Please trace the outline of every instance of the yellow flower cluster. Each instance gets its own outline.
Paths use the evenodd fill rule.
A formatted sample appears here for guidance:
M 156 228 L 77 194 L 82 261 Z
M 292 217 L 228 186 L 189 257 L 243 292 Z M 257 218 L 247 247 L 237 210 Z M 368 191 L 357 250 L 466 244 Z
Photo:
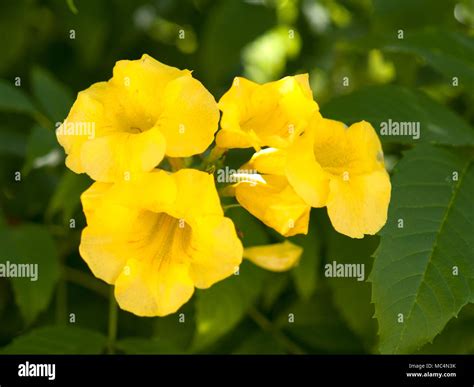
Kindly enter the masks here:
M 217 134 L 216 141 L 218 146 L 228 148 L 254 147 L 256 152 L 242 170 L 258 171 L 259 176 L 240 176 L 240 180 L 232 190 L 241 205 L 267 225 L 285 236 L 307 233 L 311 207 L 326 207 L 333 226 L 337 231 L 353 238 L 363 238 L 364 234 L 376 234 L 386 222 L 391 189 L 389 176 L 385 169 L 381 144 L 373 127 L 365 121 L 353 124 L 348 128 L 343 123 L 323 118 L 319 112 L 318 106 L 312 97 L 307 75 L 300 75 L 261 85 L 237 77 L 230 89 L 221 99 L 219 105 L 222 112 L 221 129 Z
M 301 248 L 286 241 L 279 244 L 243 249 L 232 221 L 225 217 L 212 174 L 182 166 L 184 158 L 203 154 L 215 139 L 218 149 L 254 147 L 257 152 L 244 167 L 259 172 L 232 185 L 231 189 L 242 207 L 285 236 L 307 232 L 310 208 L 326 206 L 335 229 L 354 238 L 377 232 L 385 222 L 390 193 L 390 181 L 384 167 L 380 143 L 371 125 L 363 121 L 346 129 L 343 124 L 323 119 L 312 97 L 307 75 L 300 75 L 261 85 L 239 77 L 217 105 L 214 98 L 190 72 L 165 65 L 146 55 L 138 60 L 116 62 L 110 81 L 96 83 L 79 94 L 66 119 L 57 131 L 57 138 L 67 154 L 66 165 L 76 173 L 87 173 L 95 182 L 81 197 L 87 225 L 82 234 L 80 252 L 95 276 L 115 286 L 115 296 L 121 308 L 141 316 L 163 316 L 174 312 L 190 299 L 195 288 L 207 288 L 237 271 L 243 257 L 269 270 L 282 271 L 294 267 L 302 254 Z M 219 108 L 222 112 L 221 129 L 218 133 Z M 167 164 L 173 167 L 171 172 L 166 170 Z
M 156 168 L 165 157 L 187 157 L 204 152 L 212 142 L 218 125 L 219 113 L 215 100 L 200 82 L 193 78 L 190 71 L 168 67 L 145 54 L 140 60 L 116 62 L 111 80 L 97 83 L 79 94 L 65 122 L 57 131 L 58 140 L 67 153 L 66 165 L 77 173 L 86 173 L 96 181 L 81 197 L 87 223 L 81 239 L 80 253 L 96 276 L 115 286 L 115 296 L 121 308 L 142 316 L 161 316 L 174 312 L 192 297 L 195 287 L 206 288 L 232 274 L 242 261 L 243 249 L 231 220 L 224 216 L 212 175 L 193 169 L 184 169 L 171 173 Z M 95 131 L 85 133 L 79 128 L 92 126 Z

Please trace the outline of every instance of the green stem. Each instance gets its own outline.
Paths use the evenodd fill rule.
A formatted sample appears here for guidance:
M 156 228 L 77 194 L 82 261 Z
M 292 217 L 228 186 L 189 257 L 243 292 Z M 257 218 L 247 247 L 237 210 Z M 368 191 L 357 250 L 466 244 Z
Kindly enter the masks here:
M 217 163 L 224 155 L 227 150 L 227 148 L 221 148 L 217 146 L 213 147 L 215 148 L 212 148 L 208 156 L 202 160 L 202 162 L 199 167 L 200 170 L 207 171 Z
M 302 349 L 282 332 L 275 327 L 262 313 L 253 307 L 248 310 L 248 314 L 252 319 L 263 331 L 271 334 L 280 344 L 286 348 L 289 353 L 294 354 L 305 354 L 304 350 Z
M 177 171 L 184 168 L 186 166 L 184 158 L 174 157 L 167 157 L 167 159 L 170 165 L 172 171 Z
M 43 114 L 41 112 L 37 111 L 33 114 L 34 119 L 36 120 L 39 125 L 46 129 L 48 129 L 52 127 L 53 126 L 53 122 Z
M 237 203 L 238 204 L 231 204 L 222 206 L 224 212 L 228 210 L 228 209 L 241 207 L 241 205 Z
M 207 157 L 207 162 L 208 164 L 212 164 L 214 163 L 222 157 L 227 150 L 228 149 L 219 147 L 216 145 L 210 152 L 208 158 Z
M 235 197 L 235 190 L 233 186 L 232 185 L 228 185 L 224 187 L 217 190 L 220 197 Z
M 110 289 L 109 310 L 108 336 L 108 354 L 114 354 L 115 350 L 115 343 L 117 336 L 118 314 L 118 310 L 114 295 L 114 288 L 112 285 Z

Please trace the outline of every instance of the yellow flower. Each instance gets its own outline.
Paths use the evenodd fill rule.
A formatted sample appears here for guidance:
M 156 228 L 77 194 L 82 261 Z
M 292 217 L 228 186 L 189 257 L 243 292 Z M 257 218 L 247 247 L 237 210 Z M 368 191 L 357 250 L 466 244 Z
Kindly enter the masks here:
M 372 125 L 364 121 L 351 125 L 348 129 L 343 123 L 325 119 L 314 119 L 308 128 L 286 151 L 285 173 L 289 182 L 300 197 L 313 207 L 327 206 L 328 215 L 334 228 L 339 232 L 353 238 L 363 238 L 364 234 L 374 235 L 386 224 L 388 205 L 390 200 L 391 186 L 389 176 L 384 167 L 382 146 Z
M 244 258 L 248 259 L 258 266 L 270 271 L 281 272 L 289 270 L 298 264 L 303 252 L 303 248 L 286 240 L 284 242 L 275 244 L 249 247 L 244 249 Z
M 193 78 L 190 71 L 177 69 L 163 64 L 145 54 L 138 60 L 122 60 L 117 62 L 113 71 L 113 76 L 109 81 L 96 83 L 79 94 L 67 118 L 57 130 L 57 137 L 67 154 L 66 165 L 76 173 L 87 173 L 96 181 L 111 182 L 134 178 L 141 173 L 151 171 L 165 156 L 176 157 L 186 157 L 203 152 L 212 143 L 217 127 L 219 116 L 217 104 L 212 96 L 199 81 Z
M 283 148 L 289 145 L 303 130 L 313 115 L 319 116 L 318 106 L 312 97 L 307 74 L 289 76 L 277 81 L 260 85 L 246 79 L 237 77 L 232 86 L 219 101 L 219 107 L 222 111 L 221 128 L 216 137 L 216 144 L 222 148 L 244 148 L 253 147 L 257 150 L 265 146 Z
M 243 249 L 231 220 L 224 217 L 212 176 L 206 173 L 190 169 L 183 169 L 173 174 L 160 170 L 155 170 L 129 182 L 121 182 L 113 184 L 95 182 L 81 197 L 88 225 L 82 233 L 80 252 L 96 277 L 115 285 L 115 296 L 121 308 L 140 316 L 163 316 L 175 312 L 191 298 L 195 288 L 206 288 L 234 273 L 242 259 Z
M 298 234 L 306 234 L 308 230 L 310 207 L 292 188 L 284 174 L 284 159 L 275 148 L 268 148 L 254 154 L 250 162 L 243 166 L 240 170 L 248 173 L 240 173 L 237 178 L 238 182 L 233 186 L 233 193 L 240 204 L 248 211 L 268 226 L 274 229 L 284 236 L 292 236 Z

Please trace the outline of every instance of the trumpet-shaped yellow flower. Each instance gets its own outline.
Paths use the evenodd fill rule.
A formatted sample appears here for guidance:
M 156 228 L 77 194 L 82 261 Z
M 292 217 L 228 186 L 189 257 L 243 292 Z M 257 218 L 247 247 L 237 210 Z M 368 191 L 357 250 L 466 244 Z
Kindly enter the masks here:
M 221 128 L 216 137 L 216 142 L 219 147 L 226 148 L 244 148 L 253 147 L 257 150 L 265 146 L 283 148 L 289 145 L 303 130 L 313 115 L 319 116 L 319 108 L 312 96 L 307 74 L 283 78 L 278 81 L 266 83 L 261 85 L 240 77 L 235 78 L 233 85 L 222 97 L 219 102 L 219 107 L 222 111 Z
M 95 182 L 81 197 L 88 225 L 82 233 L 80 253 L 91 269 L 94 275 L 110 284 L 115 284 L 115 296 L 121 308 L 140 316 L 163 316 L 174 312 L 190 299 L 195 288 L 206 288 L 234 273 L 242 259 L 243 249 L 231 220 L 224 217 L 212 176 L 196 170 L 184 169 L 172 174 L 157 169 L 132 181 L 112 184 Z
M 366 122 L 357 123 L 348 128 L 340 122 L 315 117 L 305 131 L 286 149 L 267 148 L 255 153 L 251 160 L 242 169 L 250 169 L 259 173 L 240 174 L 239 181 L 233 188 L 233 193 L 241 205 L 268 226 L 273 228 L 285 237 L 307 232 L 310 207 L 327 207 L 328 214 L 335 229 L 339 232 L 354 238 L 361 238 L 366 234 L 375 234 L 386 223 L 391 187 L 390 180 L 384 166 L 381 144 L 372 126 Z
M 240 169 L 244 171 L 248 170 L 249 174 L 239 173 L 238 181 L 233 188 L 233 193 L 240 204 L 248 211 L 264 223 L 284 236 L 292 236 L 298 234 L 306 234 L 308 230 L 310 207 L 293 189 L 284 175 L 284 164 L 280 164 L 286 159 L 281 157 L 281 153 L 272 148 L 267 148 L 255 154 L 249 162 Z
M 95 181 L 110 182 L 133 178 L 142 173 L 150 171 L 161 162 L 164 156 L 177 157 L 186 157 L 203 152 L 212 143 L 217 127 L 219 116 L 217 104 L 212 96 L 199 81 L 193 78 L 190 71 L 177 69 L 163 64 L 145 54 L 138 60 L 122 60 L 117 62 L 113 71 L 113 76 L 109 81 L 96 83 L 79 94 L 66 119 L 57 131 L 57 137 L 67 154 L 66 165 L 76 173 L 88 173 Z
M 384 167 L 382 147 L 375 131 L 371 125 L 364 121 L 354 124 L 348 128 L 340 122 L 324 119 L 315 119 L 304 133 L 286 151 L 285 173 L 291 186 L 304 201 L 313 207 L 327 206 L 328 214 L 334 228 L 339 232 L 353 238 L 361 238 L 366 234 L 376 234 L 386 222 L 391 189 L 389 176 Z
M 298 264 L 303 252 L 303 248 L 286 240 L 283 242 L 269 245 L 255 246 L 249 247 L 244 249 L 244 258 L 265 269 L 276 272 L 281 272 L 289 270 Z

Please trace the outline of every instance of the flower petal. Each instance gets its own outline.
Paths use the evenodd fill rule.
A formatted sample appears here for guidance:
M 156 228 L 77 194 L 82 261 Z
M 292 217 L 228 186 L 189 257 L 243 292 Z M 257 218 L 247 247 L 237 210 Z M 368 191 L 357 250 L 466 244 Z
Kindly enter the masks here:
M 109 202 L 103 199 L 100 203 L 101 207 L 95 209 L 93 213 L 89 213 L 88 220 L 89 225 L 83 230 L 81 237 L 81 242 L 79 248 L 80 254 L 95 276 L 111 284 L 114 282 L 130 256 L 130 247 L 127 242 L 132 237 L 134 237 L 147 227 L 142 223 L 148 219 L 135 210 Z
M 204 172 L 192 169 L 182 169 L 172 174 L 177 187 L 177 197 L 173 206 L 169 208 L 168 212 L 174 217 L 187 220 L 191 220 L 203 216 L 212 215 L 223 216 L 223 212 L 215 185 L 213 176 Z
M 166 142 L 162 134 L 156 127 L 147 131 L 138 134 L 126 133 L 116 133 L 101 137 L 85 142 L 82 147 L 81 154 L 81 159 L 83 167 L 92 178 L 97 181 L 108 182 L 114 182 L 125 180 L 134 179 L 144 173 L 150 171 L 160 163 L 163 159 L 166 147 Z
M 263 174 L 281 175 L 285 175 L 286 151 L 284 150 L 273 148 L 267 148 L 255 153 L 248 164 L 249 167 L 255 169 L 259 172 Z
M 110 284 L 113 284 L 128 260 L 127 250 L 127 246 L 124 242 L 133 230 L 128 227 L 125 227 L 113 230 L 102 227 L 88 226 L 82 232 L 79 250 L 80 254 L 91 270 L 94 276 Z M 116 214 L 114 218 L 121 222 L 129 222 L 126 224 L 136 224 L 136 213 L 126 212 L 120 214 Z
M 114 228 L 105 227 L 100 223 L 92 223 L 84 230 L 80 248 L 81 254 L 95 275 L 111 283 L 115 283 L 117 300 L 122 308 L 139 315 L 164 315 L 176 311 L 193 293 L 194 285 L 189 274 L 189 266 L 191 262 L 191 227 L 165 213 L 155 213 L 148 211 L 142 211 L 116 206 L 115 209 L 122 209 L 118 216 L 113 217 L 117 224 Z M 121 216 L 124 211 L 128 216 Z
M 192 241 L 191 243 L 193 247 L 191 269 L 191 276 L 197 288 L 207 288 L 219 281 L 233 274 L 242 261 L 242 257 L 243 247 L 237 235 L 233 222 L 228 218 L 217 216 L 208 216 L 194 220 L 192 225 L 193 231 Z
M 313 97 L 313 93 L 310 86 L 309 79 L 309 74 L 307 73 L 303 73 L 305 74 L 300 74 L 296 75 L 293 77 L 296 82 L 298 82 L 299 85 L 303 93 L 308 99 L 312 99 Z
M 330 191 L 327 206 L 329 217 L 334 228 L 339 232 L 353 238 L 363 238 L 364 234 L 372 235 L 378 232 L 386 222 L 388 207 L 390 199 L 391 186 L 389 176 L 385 170 L 380 170 L 364 175 L 358 175 L 351 177 L 346 181 L 341 178 L 332 178 L 330 184 Z
M 185 303 L 189 300 L 194 292 L 194 284 L 189 275 L 188 265 L 180 263 L 172 262 L 159 266 L 159 262 L 152 266 L 146 260 L 130 259 L 115 283 L 115 296 L 120 307 L 125 310 L 140 316 L 164 316 L 175 312 Z
M 322 207 L 326 205 L 329 189 L 329 177 L 316 160 L 313 149 L 315 138 L 315 130 L 308 130 L 303 134 L 288 148 L 285 169 L 288 180 L 290 184 L 301 198 L 308 204 L 313 207 Z
M 233 124 L 229 124 L 224 130 L 223 122 L 225 122 L 221 120 L 221 128 L 218 132 L 216 136 L 216 143 L 219 147 L 236 148 L 248 148 L 252 147 L 257 150 L 260 150 L 261 146 L 260 140 L 256 133 L 252 131 L 246 132 L 243 131 L 239 128 L 235 129 Z
M 67 117 L 62 124 L 56 131 L 56 135 L 59 143 L 63 146 L 67 155 L 66 164 L 70 169 L 77 173 L 84 173 L 86 171 L 81 162 L 81 150 L 83 144 L 97 137 L 102 136 L 117 130 L 125 130 L 123 124 L 127 119 L 123 113 L 124 109 L 107 109 L 103 106 L 120 106 L 115 88 L 110 86 L 107 82 L 99 82 L 94 84 L 87 89 L 78 93 L 78 96 L 71 109 Z
M 235 185 L 235 194 L 238 201 L 244 208 L 259 219 L 268 226 L 273 228 L 281 234 L 285 236 L 289 236 L 302 233 L 307 234 L 310 211 L 310 206 L 305 203 L 294 191 L 283 176 L 263 175 L 263 182 L 241 182 Z
M 376 170 L 381 170 L 385 169 L 384 165 L 382 148 L 380 140 L 371 124 L 365 121 L 361 121 L 353 124 L 347 130 L 348 143 L 352 144 L 351 150 L 355 153 L 357 162 L 355 166 L 351 166 L 352 173 L 367 173 Z
M 189 76 L 183 76 L 172 81 L 166 86 L 162 98 L 164 99 L 163 106 L 163 110 L 157 122 L 158 126 L 166 139 L 166 152 L 167 156 L 176 157 L 187 157 L 204 152 L 214 140 L 214 135 L 218 128 L 219 112 L 215 99 L 199 81 Z
M 113 70 L 113 77 L 110 81 L 110 84 L 118 89 L 118 95 L 123 104 L 127 104 L 126 109 L 134 117 L 130 117 L 130 120 L 138 118 L 138 122 L 142 121 L 148 117 L 154 123 L 162 112 L 165 100 L 163 94 L 166 87 L 171 81 L 183 76 L 190 76 L 190 70 L 181 70 L 171 66 L 166 65 L 158 61 L 146 54 L 145 54 L 138 60 L 121 60 L 116 63 Z
M 260 147 L 257 135 L 252 132 L 247 132 L 241 129 L 241 121 L 242 117 L 245 113 L 246 105 L 259 85 L 256 83 L 241 77 L 236 77 L 233 82 L 232 86 L 221 98 L 218 103 L 219 109 L 223 112 L 221 120 L 221 128 L 216 136 L 216 143 L 219 147 L 226 148 L 237 148 Z
M 335 176 L 342 176 L 345 172 L 351 175 L 368 173 L 378 169 L 384 169 L 383 162 L 383 155 L 381 145 L 376 133 L 370 124 L 364 121 L 351 125 L 348 129 L 343 123 L 333 120 L 323 119 L 313 121 L 311 126 L 314 131 L 314 153 L 317 161 L 325 171 Z
M 138 210 L 146 210 L 158 213 L 165 211 L 176 202 L 177 194 L 177 185 L 172 175 L 165 171 L 156 169 L 151 172 L 144 174 L 133 180 L 116 183 L 113 185 L 107 198 L 107 201 Z
M 236 78 L 232 86 L 224 95 L 219 102 L 219 107 L 222 111 L 221 129 L 217 135 L 216 142 L 220 147 L 229 148 L 243 148 L 251 146 L 258 150 L 262 147 L 267 146 L 281 148 L 288 146 L 303 130 L 313 115 L 319 115 L 318 107 L 310 92 L 307 74 L 293 77 L 286 77 L 280 80 L 260 85 L 243 78 Z
M 109 283 L 113 283 L 127 261 L 134 253 L 134 247 L 133 240 L 146 239 L 150 229 L 154 226 L 154 218 L 148 215 L 148 211 L 160 212 L 167 208 L 176 199 L 176 187 L 173 179 L 166 173 L 160 170 L 146 175 L 141 179 L 135 182 L 114 184 L 95 183 L 80 196 L 88 225 L 82 232 L 80 248 L 81 255 L 91 269 L 95 276 Z
M 102 202 L 109 191 L 113 185 L 108 183 L 94 182 L 88 189 L 82 193 L 80 198 L 82 203 L 83 210 L 87 221 L 93 221 L 96 211 L 102 209 Z
M 244 249 L 244 258 L 248 259 L 258 266 L 270 271 L 281 272 L 289 270 L 297 265 L 303 252 L 303 248 L 286 240 L 284 242 L 275 244 L 249 247 Z

